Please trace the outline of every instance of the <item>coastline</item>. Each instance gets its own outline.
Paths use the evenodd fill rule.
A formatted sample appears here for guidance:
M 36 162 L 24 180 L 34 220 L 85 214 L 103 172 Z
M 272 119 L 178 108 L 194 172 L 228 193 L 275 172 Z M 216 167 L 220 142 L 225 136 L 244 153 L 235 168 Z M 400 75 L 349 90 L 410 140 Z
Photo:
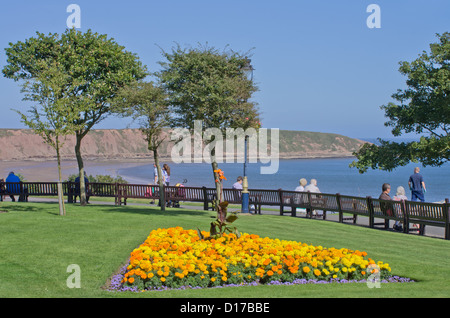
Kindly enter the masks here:
M 0 178 L 6 178 L 10 171 L 23 176 L 26 181 L 41 182 L 53 182 L 58 181 L 58 170 L 56 160 L 36 161 L 38 160 L 20 160 L 16 161 L 0 161 Z M 84 167 L 87 175 L 106 175 L 117 176 L 118 169 L 134 167 L 151 163 L 149 160 L 84 160 Z M 78 165 L 76 160 L 63 160 L 61 164 L 62 179 L 65 180 L 70 175 L 78 173 Z
M 53 182 L 58 181 L 58 172 L 56 159 L 43 159 L 31 158 L 27 160 L 0 160 L 0 178 L 6 179 L 10 171 L 20 174 L 24 177 L 26 181 L 41 182 Z M 118 170 L 152 164 L 154 161 L 152 156 L 147 158 L 88 158 L 83 160 L 85 170 L 88 175 L 109 175 L 114 177 L 118 175 Z M 62 180 L 67 179 L 70 175 L 78 173 L 78 165 L 76 160 L 63 159 L 61 163 Z M 355 158 L 352 156 L 280 156 L 279 160 L 309 160 L 334 159 Z M 165 161 L 172 162 L 169 157 L 164 156 L 159 159 Z M 135 180 L 128 180 L 132 182 Z

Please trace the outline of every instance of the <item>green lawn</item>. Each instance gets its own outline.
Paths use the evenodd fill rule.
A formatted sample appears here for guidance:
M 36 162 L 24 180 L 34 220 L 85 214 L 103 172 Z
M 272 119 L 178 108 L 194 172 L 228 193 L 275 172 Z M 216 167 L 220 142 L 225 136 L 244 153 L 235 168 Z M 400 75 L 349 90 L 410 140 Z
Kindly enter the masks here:
M 85 207 L 66 204 L 67 216 L 58 216 L 58 205 L 54 203 L 22 203 L 2 202 L 0 210 L 8 212 L 0 214 L 0 297 L 127 297 L 198 298 L 215 297 L 219 298 L 328 297 L 450 297 L 450 291 L 450 241 L 373 229 L 325 221 L 269 215 L 244 215 L 235 223 L 241 232 L 253 233 L 274 238 L 294 240 L 324 247 L 348 248 L 366 251 L 371 258 L 389 263 L 393 274 L 414 279 L 416 283 L 400 283 L 382 284 L 380 289 L 370 289 L 364 283 L 284 286 L 267 286 L 190 290 L 157 291 L 140 293 L 110 293 L 103 288 L 108 279 L 127 259 L 131 251 L 143 242 L 152 229 L 176 226 L 187 228 L 208 230 L 215 213 L 200 210 L 168 209 L 163 213 L 153 206 L 120 206 L 92 204 Z M 66 282 L 69 275 L 66 268 L 71 264 L 78 264 L 81 270 L 81 288 L 68 288 Z

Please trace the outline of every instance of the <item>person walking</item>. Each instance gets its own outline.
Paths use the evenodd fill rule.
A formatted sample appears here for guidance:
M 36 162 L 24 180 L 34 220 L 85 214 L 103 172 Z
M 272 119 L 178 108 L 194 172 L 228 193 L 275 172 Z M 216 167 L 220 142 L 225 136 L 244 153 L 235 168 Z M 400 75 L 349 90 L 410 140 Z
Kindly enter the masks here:
M 167 164 L 163 164 L 162 175 L 163 173 L 163 181 L 166 187 L 170 185 L 170 168 Z M 167 200 L 167 197 L 166 199 L 166 206 L 169 207 L 173 204 L 172 203 L 171 200 Z M 168 193 L 170 192 L 165 192 Z
M 423 203 L 425 201 L 424 194 L 426 191 L 426 189 L 423 177 L 420 173 L 420 168 L 415 166 L 414 170 L 414 174 L 411 175 L 408 182 L 409 187 L 411 191 L 411 201 L 415 201 L 419 200 Z
M 169 186 L 170 180 L 170 167 L 166 164 L 164 164 L 163 167 L 163 175 L 164 179 L 163 179 L 166 186 Z

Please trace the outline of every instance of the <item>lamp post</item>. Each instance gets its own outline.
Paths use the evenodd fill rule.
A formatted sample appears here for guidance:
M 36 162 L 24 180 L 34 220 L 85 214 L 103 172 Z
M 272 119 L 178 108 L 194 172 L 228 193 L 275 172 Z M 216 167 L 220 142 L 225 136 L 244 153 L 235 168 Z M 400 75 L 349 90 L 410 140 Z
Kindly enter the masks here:
M 245 144 L 244 157 L 244 165 L 243 180 L 242 201 L 242 213 L 249 213 L 249 199 L 248 182 L 246 173 L 247 157 L 247 151 L 248 135 L 245 136 L 245 141 L 244 146 Z
M 244 154 L 244 163 L 243 180 L 242 201 L 242 213 L 249 213 L 249 200 L 248 181 L 246 173 L 247 160 L 248 154 L 247 156 L 248 144 L 248 135 L 246 135 L 244 145 L 245 145 Z M 253 72 L 254 68 L 251 64 L 251 59 L 247 59 L 246 64 L 243 68 L 243 69 L 250 81 L 253 81 Z

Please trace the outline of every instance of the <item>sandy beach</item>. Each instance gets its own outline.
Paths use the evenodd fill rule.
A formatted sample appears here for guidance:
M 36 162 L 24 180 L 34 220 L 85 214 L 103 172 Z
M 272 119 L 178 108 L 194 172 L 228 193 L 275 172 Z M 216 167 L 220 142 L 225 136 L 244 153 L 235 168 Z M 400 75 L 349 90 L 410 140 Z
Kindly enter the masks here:
M 6 178 L 11 171 L 24 177 L 26 181 L 33 182 L 51 182 L 58 181 L 58 176 L 57 161 L 0 161 L 0 178 Z M 97 160 L 84 160 L 84 164 L 85 170 L 88 175 L 106 175 L 117 176 L 118 169 L 125 168 L 134 167 L 152 163 L 147 159 L 145 160 L 133 160 L 121 161 L 111 160 L 107 161 Z M 61 163 L 62 175 L 63 181 L 70 175 L 78 173 L 78 166 L 76 160 L 66 160 Z

